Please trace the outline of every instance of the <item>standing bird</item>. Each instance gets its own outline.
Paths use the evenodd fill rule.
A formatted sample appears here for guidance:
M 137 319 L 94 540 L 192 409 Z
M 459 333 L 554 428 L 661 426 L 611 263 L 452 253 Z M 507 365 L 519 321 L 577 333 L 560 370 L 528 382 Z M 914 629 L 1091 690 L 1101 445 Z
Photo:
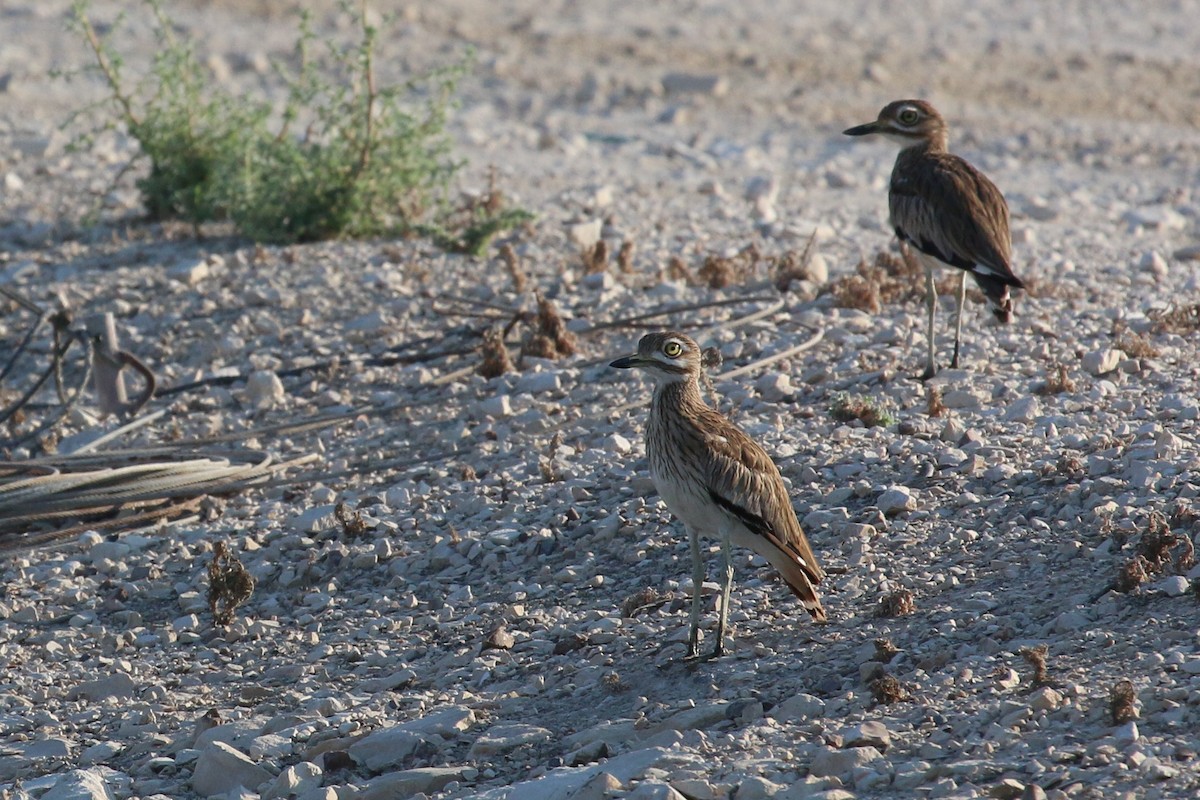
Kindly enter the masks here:
M 926 272 L 926 302 L 928 311 L 926 380 L 935 375 L 934 318 L 937 300 L 933 274 L 939 264 L 963 269 L 957 300 L 954 352 L 951 367 L 958 368 L 966 275 L 970 272 L 1000 323 L 1011 322 L 1013 306 L 1008 287 L 1024 288 L 1023 282 L 1012 273 L 1008 206 L 1001 192 L 985 175 L 959 156 L 948 153 L 948 129 L 941 115 L 928 103 L 921 100 L 899 100 L 886 105 L 873 122 L 846 129 L 843 134 L 854 136 L 880 134 L 902 146 L 889 181 L 889 204 L 891 224 L 900 240 L 914 248 Z
M 800 526 L 778 468 L 762 448 L 735 425 L 704 402 L 699 385 L 702 369 L 702 352 L 694 340 L 678 332 L 648 333 L 640 340 L 637 353 L 612 361 L 611 367 L 646 369 L 656 382 L 647 428 L 647 453 L 652 479 L 662 499 L 687 528 L 693 568 L 693 585 L 688 658 L 698 657 L 700 594 L 705 572 L 701 556 L 699 536 L 719 538 L 723 549 L 724 579 L 713 658 L 722 654 L 733 573 L 731 543 L 751 549 L 771 562 L 815 621 L 827 620 L 816 587 L 825 576 Z

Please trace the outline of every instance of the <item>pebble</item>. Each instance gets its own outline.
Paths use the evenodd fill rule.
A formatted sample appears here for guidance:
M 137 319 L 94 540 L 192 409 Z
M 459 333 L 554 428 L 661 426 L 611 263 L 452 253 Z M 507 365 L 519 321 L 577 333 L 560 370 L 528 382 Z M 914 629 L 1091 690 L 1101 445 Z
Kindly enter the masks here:
M 517 380 L 514 387 L 514 391 L 519 394 L 539 394 L 560 391 L 562 384 L 558 372 L 544 371 L 546 372 L 534 372 L 522 374 Z
M 1120 745 L 1125 746 L 1135 743 L 1140 737 L 1139 731 L 1135 722 L 1131 720 L 1115 729 L 1113 733 L 1113 737 Z
M 1054 688 L 1048 687 L 1042 687 L 1035 691 L 1029 698 L 1029 704 L 1032 709 L 1039 711 L 1053 711 L 1063 704 L 1064 698 L 1062 694 Z
M 951 389 L 944 392 L 942 396 L 942 403 L 946 408 L 955 410 L 976 409 L 982 406 L 984 399 L 977 391 L 970 389 Z
M 479 402 L 479 410 L 483 415 L 498 419 L 509 416 L 513 413 L 511 399 L 509 395 L 505 394 L 499 394 L 485 398 Z
M 1170 597 L 1180 597 L 1187 594 L 1192 586 L 1186 577 L 1178 575 L 1173 575 L 1162 579 L 1155 584 L 1154 588 Z
M 782 784 L 757 776 L 751 776 L 742 781 L 738 786 L 733 796 L 733 800 L 764 800 L 775 797 L 787 787 Z
M 1154 250 L 1150 250 L 1143 253 L 1138 262 L 1138 268 L 1153 275 L 1155 279 L 1160 281 L 1168 277 L 1169 269 L 1166 259 L 1158 252 Z
M 662 90 L 668 94 L 684 94 L 707 95 L 719 98 L 728 92 L 728 83 L 723 76 L 712 74 L 672 72 L 664 75 L 661 80 Z
M 354 762 L 370 772 L 379 773 L 402 764 L 421 747 L 429 741 L 428 737 L 400 726 L 392 726 L 374 731 L 362 739 L 352 743 L 347 751 Z
M 597 218 L 571 225 L 568 229 L 568 238 L 575 247 L 582 251 L 587 251 L 593 248 L 600 239 L 603 223 L 601 219 Z
M 1085 353 L 1081 360 L 1081 365 L 1085 371 L 1096 376 L 1106 375 L 1117 369 L 1123 356 L 1121 351 L 1111 348 L 1102 348 Z
M 121 672 L 116 672 L 107 677 L 83 682 L 72 689 L 68 696 L 74 699 L 82 699 L 92 702 L 101 702 L 105 700 L 135 697 L 137 686 L 130 676 Z
M 771 716 L 780 721 L 794 723 L 812 719 L 817 719 L 824 716 L 826 705 L 824 701 L 818 697 L 805 693 L 800 693 L 789 698 L 780 703 L 771 710 Z
M 173 280 L 181 282 L 189 286 L 195 286 L 211 276 L 211 272 L 208 261 L 204 259 L 186 259 L 172 264 L 167 270 L 167 276 Z
M 111 800 L 115 797 L 128 795 L 131 780 L 128 775 L 104 766 L 96 766 L 88 769 L 74 769 L 57 776 L 48 776 L 54 778 L 53 785 L 41 796 L 42 800 Z
M 794 392 L 790 376 L 785 373 L 773 373 L 769 372 L 760 377 L 755 383 L 755 388 L 766 402 L 778 402 Z
M 261 800 L 285 800 L 320 787 L 324 772 L 318 765 L 308 762 L 303 762 L 287 767 L 261 792 Z
M 886 725 L 879 721 L 873 720 L 860 723 L 840 731 L 844 747 L 859 747 L 870 746 L 882 753 L 886 752 L 891 743 L 891 734 Z
M 1132 228 L 1143 228 L 1162 231 L 1184 229 L 1187 224 L 1186 219 L 1171 207 L 1166 205 L 1148 205 L 1132 209 L 1123 216 L 1126 221 Z
M 1041 413 L 1041 405 L 1036 396 L 1028 396 L 1016 400 L 1009 405 L 1004 414 L 1006 421 L 1031 423 L 1038 420 Z
M 887 516 L 894 516 L 903 512 L 915 510 L 917 506 L 917 500 L 910 488 L 902 486 L 893 486 L 880 493 L 874 504 Z
M 490 757 L 527 745 L 537 744 L 549 741 L 554 734 L 546 728 L 520 723 L 506 723 L 493 726 L 475 740 L 470 749 L 470 756 L 475 759 Z
M 283 403 L 286 399 L 286 391 L 282 382 L 276 373 L 270 370 L 258 370 L 253 372 L 248 376 L 245 389 L 245 398 L 248 403 L 258 409 L 268 409 Z
M 882 754 L 874 747 L 869 745 L 842 750 L 826 747 L 820 747 L 812 757 L 810 769 L 811 774 L 817 777 L 836 776 L 844 779 L 849 777 L 852 771 L 882 758 Z
M 247 756 L 225 742 L 215 741 L 205 746 L 197 759 L 191 779 L 191 787 L 198 795 L 207 796 L 227 793 L 239 787 L 255 791 L 266 782 L 272 779 L 272 775 L 264 768 L 256 764 Z
M 360 800 L 391 800 L 392 798 L 411 797 L 440 791 L 452 782 L 463 780 L 469 772 L 474 772 L 470 768 L 460 767 L 424 767 L 383 774 L 370 780 L 362 791 L 355 796 Z

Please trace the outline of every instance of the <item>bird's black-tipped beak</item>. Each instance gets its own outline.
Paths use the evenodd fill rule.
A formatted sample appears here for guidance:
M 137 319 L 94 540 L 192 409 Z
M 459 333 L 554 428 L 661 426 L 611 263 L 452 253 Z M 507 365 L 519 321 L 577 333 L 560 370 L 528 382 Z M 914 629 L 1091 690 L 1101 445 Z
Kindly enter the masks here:
M 878 122 L 872 122 L 849 128 L 843 131 L 843 135 L 854 136 L 862 136 L 880 132 L 880 127 Z
M 629 355 L 615 360 L 610 363 L 610 367 L 622 369 L 627 369 L 641 366 L 645 362 L 637 355 Z

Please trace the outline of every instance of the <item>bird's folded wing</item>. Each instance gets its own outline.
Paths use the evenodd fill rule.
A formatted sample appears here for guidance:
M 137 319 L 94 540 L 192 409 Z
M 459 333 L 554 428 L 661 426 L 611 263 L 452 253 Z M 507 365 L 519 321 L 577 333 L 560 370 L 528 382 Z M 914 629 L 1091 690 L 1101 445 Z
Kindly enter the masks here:
M 920 250 L 950 265 L 996 279 L 1008 285 L 1020 286 L 1021 282 L 1012 274 L 1008 207 L 1001 193 L 989 179 L 965 161 L 949 155 L 945 161 L 934 169 L 908 171 L 893 179 L 889 194 L 891 220 L 899 236 Z
M 778 469 L 767 453 L 749 437 L 714 411 L 714 420 L 705 426 L 710 432 L 704 434 L 708 451 L 713 459 L 707 471 L 709 478 L 709 493 L 713 501 L 735 517 L 751 532 L 758 535 L 802 565 L 811 582 L 815 584 L 823 580 L 824 574 L 800 526 Z

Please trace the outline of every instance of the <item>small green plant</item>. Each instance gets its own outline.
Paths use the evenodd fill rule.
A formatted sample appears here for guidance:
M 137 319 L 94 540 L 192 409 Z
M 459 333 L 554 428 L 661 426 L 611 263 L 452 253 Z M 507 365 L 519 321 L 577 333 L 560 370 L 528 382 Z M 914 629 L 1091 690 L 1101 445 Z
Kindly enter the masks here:
M 879 426 L 884 427 L 890 426 L 896 423 L 896 419 L 886 401 L 844 393 L 838 393 L 833 399 L 830 406 L 830 412 L 834 419 L 840 422 L 850 422 L 858 419 L 867 427 Z
M 196 57 L 190 42 L 177 37 L 160 0 L 146 0 L 158 46 L 149 76 L 138 82 L 127 80 L 120 55 L 101 37 L 91 19 L 88 0 L 76 0 L 72 24 L 89 47 L 109 96 L 98 105 L 106 126 L 122 125 L 137 142 L 150 168 L 137 182 L 142 201 L 151 219 L 181 219 L 196 226 L 215 221 L 230 221 L 239 233 L 263 242 L 301 242 L 342 237 L 392 236 L 446 229 L 466 242 L 462 250 L 479 252 L 495 233 L 529 218 L 527 213 L 505 208 L 473 208 L 455 218 L 445 202 L 449 183 L 462 164 L 452 158 L 445 124 L 465 62 L 433 71 L 397 85 L 379 85 L 375 67 L 379 30 L 368 22 L 366 3 L 351 12 L 359 24 L 359 41 L 349 47 L 318 41 L 307 15 L 301 16 L 294 68 L 275 67 L 286 89 L 282 110 L 274 109 L 269 100 L 235 95 L 223 89 Z

